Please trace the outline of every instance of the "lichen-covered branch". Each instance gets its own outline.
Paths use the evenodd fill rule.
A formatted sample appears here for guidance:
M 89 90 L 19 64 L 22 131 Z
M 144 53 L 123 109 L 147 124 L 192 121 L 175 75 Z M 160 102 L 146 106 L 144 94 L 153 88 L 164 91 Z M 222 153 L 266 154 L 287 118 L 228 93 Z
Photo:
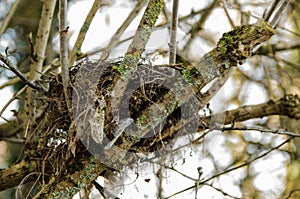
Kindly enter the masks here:
M 73 173 L 70 173 L 63 177 L 54 183 L 54 179 L 52 183 L 49 184 L 52 186 L 48 186 L 48 184 L 44 185 L 42 189 L 40 191 L 34 198 L 35 199 L 39 199 L 47 198 L 52 199 L 71 198 L 77 193 L 88 185 L 92 183 L 100 174 L 106 170 L 107 170 L 107 167 L 103 164 L 98 161 L 95 157 L 90 157 L 81 161 L 81 168 Z
M 270 100 L 268 102 L 256 105 L 253 105 L 243 106 L 233 110 L 227 111 L 224 113 L 220 113 L 226 115 L 226 118 L 224 122 L 225 124 L 229 124 L 240 121 L 243 121 L 254 118 L 261 118 L 267 116 L 274 115 L 278 115 L 287 116 L 294 119 L 300 119 L 300 100 L 299 96 L 290 94 L 286 94 L 288 95 L 285 95 L 280 99 L 276 101 Z M 210 118 L 207 118 L 203 121 L 208 122 L 209 122 Z M 215 118 L 218 118 L 218 115 L 216 115 Z M 217 120 L 214 122 L 218 122 Z
M 39 162 L 35 161 L 31 161 L 27 162 L 28 161 L 23 161 L 15 165 L 9 167 L 8 169 L 4 170 L 0 170 L 0 191 L 17 186 L 25 177 L 31 173 L 39 171 L 38 170 L 38 166 Z M 29 178 L 28 181 L 33 181 L 36 177 L 37 176 L 33 176 Z
M 118 71 L 119 71 L 122 77 L 126 79 L 129 72 L 135 68 L 139 61 L 142 53 L 144 50 L 147 43 L 149 39 L 155 24 L 159 16 L 164 5 L 164 1 L 162 0 L 150 0 L 150 1 L 146 9 L 138 27 L 132 42 L 129 47 L 125 56 L 122 62 L 118 67 Z

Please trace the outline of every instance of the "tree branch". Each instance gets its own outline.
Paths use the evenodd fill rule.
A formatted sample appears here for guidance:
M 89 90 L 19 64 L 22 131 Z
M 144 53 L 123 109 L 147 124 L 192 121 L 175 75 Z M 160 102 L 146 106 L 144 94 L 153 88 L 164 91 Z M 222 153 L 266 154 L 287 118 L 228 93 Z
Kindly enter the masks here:
M 175 64 L 176 62 L 176 49 L 177 45 L 176 43 L 177 41 L 176 36 L 177 32 L 178 18 L 178 14 L 179 0 L 173 0 L 172 20 L 171 25 L 170 34 L 171 34 L 169 46 L 170 49 L 169 64 Z
M 27 161 L 23 161 L 15 165 L 11 166 L 7 169 L 4 170 L 0 170 L 0 191 L 6 190 L 6 189 L 14 187 L 18 185 L 22 180 L 24 178 L 31 173 L 38 171 L 38 167 L 39 163 L 38 161 L 33 161 L 25 162 Z M 33 181 L 35 179 L 34 176 L 33 176 L 28 179 L 29 181 Z
M 0 59 L 6 66 L 6 67 L 0 63 L 0 67 L 6 68 L 7 69 L 11 71 L 17 75 L 25 84 L 34 89 L 38 91 L 45 92 L 47 91 L 42 87 L 36 84 L 35 84 L 25 77 L 9 59 L 1 53 L 0 54 Z
M 60 44 L 60 55 L 61 71 L 63 86 L 63 90 L 65 99 L 69 112 L 71 111 L 72 105 L 71 107 L 71 102 L 70 95 L 68 91 L 68 87 L 70 83 L 69 73 L 68 58 L 68 48 L 67 35 L 68 31 L 67 22 L 67 0 L 59 0 L 59 24 Z

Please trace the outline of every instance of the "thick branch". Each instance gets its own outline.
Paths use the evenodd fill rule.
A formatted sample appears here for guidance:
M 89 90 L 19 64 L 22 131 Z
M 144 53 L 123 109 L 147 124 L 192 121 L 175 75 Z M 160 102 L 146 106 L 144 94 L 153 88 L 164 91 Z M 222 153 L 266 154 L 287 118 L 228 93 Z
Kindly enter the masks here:
M 147 43 L 149 39 L 155 24 L 159 16 L 164 5 L 164 1 L 162 0 L 150 0 L 150 1 L 146 9 L 134 36 L 133 40 L 129 47 L 125 56 L 122 62 L 118 68 L 118 70 L 123 78 L 126 79 L 129 77 L 125 77 L 134 69 L 135 69 L 140 59 L 141 55 L 144 50 Z
M 277 101 L 269 100 L 268 102 L 256 105 L 253 105 L 245 106 L 219 114 L 215 115 L 214 118 L 224 118 L 220 116 L 226 114 L 226 118 L 225 121 L 220 121 L 216 120 L 215 122 L 223 123 L 225 124 L 229 124 L 240 121 L 244 121 L 250 119 L 257 118 L 261 118 L 266 116 L 277 115 L 287 116 L 294 119 L 300 119 L 300 99 L 297 95 L 287 94 L 289 95 L 284 95 L 282 98 Z M 211 119 L 210 117 L 205 119 L 205 123 L 209 123 Z
M 73 173 L 69 172 L 69 174 L 63 177 L 58 177 L 62 179 L 54 179 L 40 190 L 40 192 L 33 198 L 35 199 L 42 198 L 40 199 L 47 198 L 57 199 L 66 198 L 71 198 L 77 193 L 88 185 L 92 183 L 100 174 L 104 172 L 108 168 L 104 164 L 100 163 L 96 158 L 92 157 L 88 157 L 83 160 L 78 158 L 79 163 L 82 167 L 78 170 Z
M 38 164 L 40 164 L 36 161 L 31 161 L 29 162 L 23 161 L 18 164 L 12 166 L 5 170 L 1 170 L 0 173 L 0 191 L 6 190 L 6 189 L 14 187 L 18 185 L 25 177 L 31 173 L 36 172 L 38 169 Z M 26 182 L 35 180 L 36 178 L 36 176 L 32 176 Z

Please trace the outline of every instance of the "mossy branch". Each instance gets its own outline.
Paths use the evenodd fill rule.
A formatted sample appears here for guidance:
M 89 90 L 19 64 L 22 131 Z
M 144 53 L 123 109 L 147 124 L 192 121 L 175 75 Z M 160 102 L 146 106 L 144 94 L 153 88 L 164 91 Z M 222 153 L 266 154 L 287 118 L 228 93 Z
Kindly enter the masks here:
M 103 164 L 98 161 L 95 157 L 89 157 L 81 162 L 82 166 L 83 167 L 79 170 L 73 173 L 72 173 L 60 178 L 58 183 L 53 180 L 50 187 L 49 184 L 44 185 L 40 191 L 35 197 L 34 199 L 44 198 L 55 199 L 67 198 L 71 198 L 77 193 L 88 185 L 92 183 L 99 175 L 107 169 L 107 167 Z
M 130 73 L 131 70 L 135 69 L 135 68 L 139 61 L 142 53 L 144 50 L 147 43 L 149 39 L 155 24 L 159 16 L 164 5 L 164 1 L 162 0 L 150 0 L 150 1 L 146 9 L 134 36 L 132 43 L 131 43 L 123 60 L 118 69 L 123 79 L 127 79 L 129 77 L 125 77 Z

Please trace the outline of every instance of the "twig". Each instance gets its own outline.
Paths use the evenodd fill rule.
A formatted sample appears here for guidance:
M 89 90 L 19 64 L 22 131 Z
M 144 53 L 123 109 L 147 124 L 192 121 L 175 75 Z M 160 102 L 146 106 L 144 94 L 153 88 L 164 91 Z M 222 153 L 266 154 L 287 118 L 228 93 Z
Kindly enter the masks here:
M 77 58 L 81 55 L 81 48 L 87 33 L 91 23 L 97 11 L 98 11 L 102 4 L 101 5 L 102 0 L 94 0 L 94 2 L 81 28 L 78 36 L 74 46 L 70 54 L 69 59 L 69 67 L 73 67 L 72 66 Z
M 246 199 L 244 198 L 236 197 L 226 192 L 221 189 L 214 186 L 212 184 L 204 183 L 204 185 L 211 187 L 217 191 L 221 193 L 225 196 L 226 196 L 236 199 Z
M 216 128 L 223 131 L 230 131 L 234 130 L 243 131 L 256 131 L 269 133 L 281 135 L 291 136 L 296 137 L 300 137 L 300 134 L 292 132 L 287 131 L 283 129 L 269 129 L 257 127 L 222 127 L 224 128 L 220 127 L 222 128 Z
M 281 15 L 282 15 L 283 10 L 287 7 L 290 2 L 290 0 L 284 0 L 283 2 L 275 14 L 271 22 L 270 21 L 270 25 L 274 28 L 275 28 L 279 20 L 280 16 Z
M 11 19 L 14 15 L 17 8 L 20 2 L 20 0 L 17 0 L 13 2 L 11 6 L 9 11 L 8 12 L 6 16 L 1 22 L 0 31 L 0 35 L 2 35 L 6 29 Z
M 227 17 L 227 18 L 229 21 L 232 29 L 233 28 L 235 27 L 235 25 L 229 14 L 227 7 L 227 3 L 226 0 L 222 0 L 223 4 L 223 8 Z
M 15 100 L 17 96 L 24 92 L 26 88 L 26 86 L 25 86 L 16 93 L 14 93 L 14 94 L 11 98 L 4 106 L 1 110 L 0 112 L 0 116 L 2 116 L 2 115 L 11 102 Z
M 283 10 L 287 7 L 290 2 L 290 0 L 275 0 L 267 14 L 263 17 L 264 21 L 270 21 L 270 25 L 274 28 L 275 28 L 279 20 L 280 16 L 281 15 L 282 15 Z M 272 19 L 273 20 L 270 20 L 273 13 L 274 15 Z M 277 10 L 275 9 L 279 6 Z M 281 3 L 280 7 L 279 4 Z M 275 11 L 276 10 L 276 13 Z
M 292 140 L 295 137 L 291 137 L 286 140 L 282 142 L 282 143 L 271 149 L 259 156 L 258 156 L 255 158 L 237 166 L 224 171 L 214 175 L 211 177 L 207 179 L 200 182 L 200 186 L 201 184 L 205 184 L 209 181 L 222 175 L 233 171 L 243 167 L 249 165 L 255 161 L 262 158 L 263 157 L 267 155 L 273 151 L 280 148 L 282 146 Z M 168 199 L 174 196 L 184 192 L 195 188 L 197 186 L 195 185 L 194 185 L 187 188 L 173 194 L 165 198 L 166 199 Z
M 173 0 L 172 18 L 171 27 L 170 33 L 171 33 L 170 41 L 169 46 L 170 49 L 169 64 L 175 64 L 176 62 L 176 39 L 178 21 L 178 14 L 179 0 Z
M 38 91 L 46 92 L 46 90 L 42 87 L 36 84 L 35 84 L 28 79 L 18 70 L 16 66 L 14 66 L 12 62 L 5 56 L 1 53 L 0 54 L 0 59 L 6 66 L 6 67 L 0 63 L 0 66 L 9 70 L 16 74 L 25 84 L 34 89 Z
M 71 109 L 71 101 L 69 97 L 68 89 L 69 83 L 69 76 L 68 57 L 68 51 L 67 38 L 68 28 L 66 24 L 67 24 L 67 0 L 59 0 L 59 13 L 60 11 L 59 17 L 60 21 L 59 25 L 60 41 L 60 55 L 61 71 L 62 75 L 63 89 L 66 102 L 68 110 L 70 111 Z

